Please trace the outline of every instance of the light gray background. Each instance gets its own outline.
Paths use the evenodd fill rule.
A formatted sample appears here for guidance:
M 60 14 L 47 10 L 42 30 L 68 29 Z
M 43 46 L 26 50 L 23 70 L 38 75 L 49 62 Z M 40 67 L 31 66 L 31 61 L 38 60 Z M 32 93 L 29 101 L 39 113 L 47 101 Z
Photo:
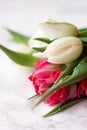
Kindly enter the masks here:
M 0 26 L 8 26 L 14 29 L 24 32 L 28 34 L 34 31 L 36 27 L 37 23 L 38 23 L 51 18 L 52 19 L 60 21 L 63 21 L 70 22 L 78 26 L 78 27 L 85 26 L 87 25 L 87 1 L 85 0 L 0 0 Z
M 41 117 L 41 115 L 51 109 L 48 105 L 42 103 L 42 104 L 35 109 L 31 109 L 33 102 L 28 102 L 26 99 L 32 95 L 34 94 L 33 88 L 31 83 L 29 82 L 27 78 L 28 76 L 31 72 L 31 70 L 25 67 L 21 67 L 17 65 L 8 59 L 8 58 L 4 53 L 0 51 L 0 130 L 54 130 L 86 130 L 87 128 L 87 103 L 86 101 L 75 106 L 71 108 L 66 111 L 51 117 L 45 119 Z M 44 21 L 48 19 L 52 19 L 58 21 L 62 21 L 69 22 L 75 24 L 78 28 L 81 27 L 87 27 L 87 1 L 85 0 L 0 0 L 0 42 L 5 45 L 12 48 L 13 44 L 10 40 L 9 42 L 10 35 L 2 28 L 4 27 L 8 27 L 15 30 L 23 33 L 29 35 L 36 31 L 38 27 L 37 24 Z

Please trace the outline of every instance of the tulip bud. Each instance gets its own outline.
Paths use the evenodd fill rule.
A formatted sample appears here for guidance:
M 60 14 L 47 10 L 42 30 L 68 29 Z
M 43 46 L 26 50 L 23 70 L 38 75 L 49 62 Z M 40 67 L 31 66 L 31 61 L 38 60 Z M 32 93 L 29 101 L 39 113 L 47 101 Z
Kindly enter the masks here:
M 49 44 L 47 44 L 44 42 L 37 40 L 34 39 L 36 38 L 40 37 L 38 38 L 42 37 L 40 38 L 45 37 L 46 39 L 46 36 L 42 30 L 40 28 L 33 36 L 29 42 L 29 44 L 31 48 L 38 47 L 44 47 L 48 45 Z
M 30 44 L 31 48 L 37 48 L 44 47 L 48 46 L 48 44 L 42 41 L 37 40 L 35 39 L 31 39 L 30 42 L 31 46 Z
M 78 35 L 78 31 L 76 27 L 74 25 L 67 23 L 57 23 L 53 22 L 55 23 L 51 22 L 44 22 L 46 23 L 42 23 L 41 22 L 40 27 L 50 40 L 53 40 L 61 37 L 70 36 L 77 36 Z
M 59 64 L 70 63 L 75 60 L 81 55 L 83 48 L 82 43 L 80 39 L 75 37 L 65 37 L 58 39 L 54 41 L 50 44 L 48 46 L 44 52 L 43 51 L 43 56 L 46 58 L 48 58 L 48 61 L 52 63 Z
M 44 58 L 43 53 L 41 52 L 36 52 L 32 54 L 34 55 L 33 56 L 40 58 Z

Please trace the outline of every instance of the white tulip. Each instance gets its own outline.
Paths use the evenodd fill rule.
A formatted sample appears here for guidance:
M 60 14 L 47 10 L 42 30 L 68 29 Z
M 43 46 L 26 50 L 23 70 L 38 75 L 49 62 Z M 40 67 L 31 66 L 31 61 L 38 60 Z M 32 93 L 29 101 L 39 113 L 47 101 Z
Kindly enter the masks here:
M 46 38 L 46 36 L 42 30 L 40 28 L 32 37 L 30 41 L 29 40 L 29 44 L 31 48 L 38 47 L 47 47 L 45 46 L 49 45 L 44 42 L 37 40 L 34 39 L 37 38 L 43 38 L 41 37 L 45 38 L 44 37 Z
M 44 58 L 43 53 L 41 52 L 36 52 L 32 54 L 34 55 L 33 56 L 40 58 Z
M 76 27 L 77 26 L 75 26 L 71 24 L 66 23 L 62 23 L 48 22 L 43 22 L 45 23 L 41 23 L 40 26 L 40 27 L 42 30 L 47 36 L 50 40 L 53 40 L 61 37 L 70 36 L 77 36 L 78 35 L 78 31 Z
M 54 41 L 50 44 L 48 46 L 44 52 L 43 53 L 44 58 L 48 58 L 48 61 L 52 63 L 59 64 L 70 63 L 75 60 L 81 55 L 83 48 L 83 47 L 82 43 L 80 39 L 75 37 L 65 37 L 58 39 Z
M 40 48 L 48 46 L 48 44 L 44 42 L 37 40 L 32 39 L 31 38 L 30 43 L 31 48 L 39 48 L 42 47 Z

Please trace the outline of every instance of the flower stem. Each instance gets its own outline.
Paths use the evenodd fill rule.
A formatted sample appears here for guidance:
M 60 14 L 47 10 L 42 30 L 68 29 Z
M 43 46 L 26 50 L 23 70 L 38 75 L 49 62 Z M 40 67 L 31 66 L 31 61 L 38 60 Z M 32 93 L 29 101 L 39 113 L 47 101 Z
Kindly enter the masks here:
M 58 106 L 52 110 L 48 113 L 43 116 L 44 117 L 50 116 L 60 112 L 72 106 L 72 105 L 76 105 L 75 104 L 87 99 L 87 97 L 82 98 L 76 99 L 75 99 L 71 101 L 68 101 L 62 105 L 61 104 L 58 108 Z
M 36 94 L 32 96 L 27 99 L 28 100 L 30 100 L 38 96 L 38 94 Z

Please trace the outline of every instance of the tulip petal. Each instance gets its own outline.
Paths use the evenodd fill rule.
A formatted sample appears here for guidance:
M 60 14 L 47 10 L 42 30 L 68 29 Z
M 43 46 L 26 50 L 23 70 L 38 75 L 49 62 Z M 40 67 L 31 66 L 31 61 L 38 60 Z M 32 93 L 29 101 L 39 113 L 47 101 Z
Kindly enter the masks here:
M 58 39 L 54 41 L 49 45 L 48 46 L 44 52 L 43 53 L 43 57 L 49 58 L 48 59 L 48 61 L 52 63 L 59 64 L 69 63 L 77 59 L 81 54 L 83 49 L 82 45 L 83 45 L 80 39 L 75 37 L 64 37 L 59 39 Z
M 73 46 L 67 51 L 65 52 L 67 53 L 62 53 L 57 56 L 51 57 L 48 58 L 48 62 L 49 62 L 57 64 L 69 63 L 73 61 L 79 57 L 82 51 L 82 47 L 83 46 Z M 81 51 L 79 51 L 80 49 Z
M 43 31 L 47 36 L 48 38 L 52 40 L 58 38 L 66 36 L 78 36 L 78 32 L 77 28 L 73 25 L 68 23 L 56 23 L 44 22 L 46 23 L 41 23 L 40 26 Z

